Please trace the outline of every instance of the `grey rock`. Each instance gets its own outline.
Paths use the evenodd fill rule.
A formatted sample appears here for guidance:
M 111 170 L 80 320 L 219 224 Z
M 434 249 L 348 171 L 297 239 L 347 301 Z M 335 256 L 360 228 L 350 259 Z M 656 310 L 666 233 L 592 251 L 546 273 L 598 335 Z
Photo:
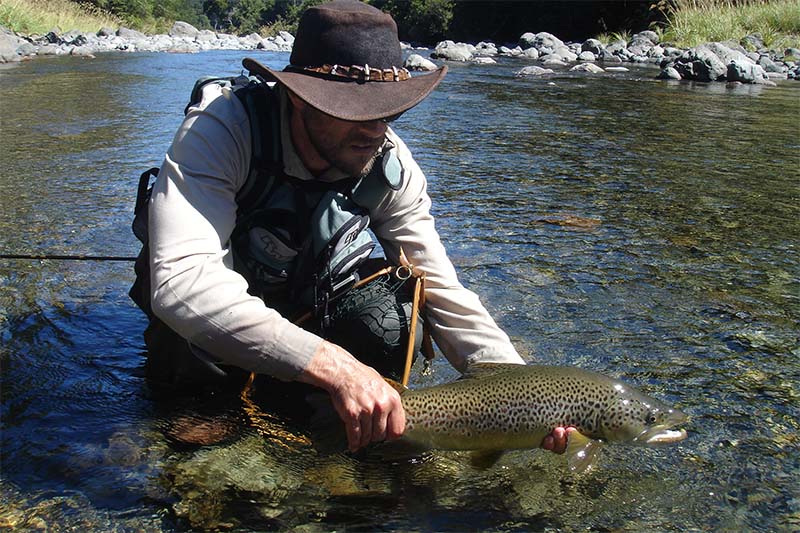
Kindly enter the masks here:
M 134 41 L 138 40 L 142 40 L 146 38 L 144 34 L 138 31 L 124 27 L 121 27 L 117 30 L 116 35 L 124 39 Z
M 590 51 L 582 51 L 578 57 L 578 60 L 583 61 L 592 62 L 596 61 L 596 57 L 594 53 Z
M 764 69 L 768 73 L 783 73 L 784 69 L 782 65 L 776 64 L 770 57 L 766 55 L 762 55 L 756 63 Z
M 675 68 L 671 67 L 667 67 L 662 69 L 656 79 L 664 79 L 681 80 L 682 78 L 679 72 Z
M 639 37 L 634 37 L 633 39 L 627 46 L 628 51 L 634 56 L 647 56 L 649 52 L 655 45 L 651 40 L 645 38 Z
M 431 57 L 453 61 L 470 61 L 473 57 L 474 46 L 471 50 L 469 45 L 462 43 L 456 43 L 451 40 L 447 40 L 437 44 L 431 56 Z
M 602 73 L 606 71 L 602 68 L 593 63 L 581 63 L 570 68 L 570 72 L 579 72 L 598 73 Z
M 604 50 L 599 53 L 598 59 L 605 63 L 621 63 L 623 62 L 622 58 L 618 56 L 608 52 L 608 50 Z
M 742 46 L 751 51 L 756 51 L 764 48 L 765 46 L 762 35 L 758 33 L 754 33 L 746 36 L 740 41 Z
M 537 58 L 538 60 L 540 55 L 538 50 L 535 48 L 531 47 L 526 49 L 522 52 L 521 56 L 526 58 L 536 60 Z
M 438 67 L 435 63 L 425 58 L 418 54 L 410 54 L 406 59 L 404 63 L 404 67 L 409 70 L 416 71 L 432 71 L 437 69 Z
M 113 29 L 106 27 L 102 27 L 96 34 L 100 37 L 110 37 L 116 35 L 116 33 Z
M 792 57 L 796 59 L 800 59 L 800 49 L 798 48 L 791 47 L 784 50 L 784 58 L 788 57 Z
M 475 57 L 472 61 L 477 64 L 495 64 L 498 62 L 497 61 L 490 57 L 483 56 L 481 57 Z
M 547 32 L 540 32 L 535 35 L 533 42 L 533 46 L 541 51 L 544 48 L 555 49 L 559 47 L 563 47 L 564 45 L 563 41 L 562 41 L 553 35 Z
M 596 56 L 602 51 L 605 47 L 602 42 L 596 39 L 588 39 L 582 43 L 581 48 L 582 52 L 590 52 Z
M 210 30 L 203 29 L 199 31 L 195 37 L 195 41 L 200 43 L 205 42 L 210 42 L 218 40 L 216 33 Z
M 629 70 L 628 68 L 621 66 L 610 66 L 605 68 L 606 71 L 613 72 L 628 72 Z
M 649 41 L 654 45 L 659 44 L 660 40 L 658 34 L 653 31 L 649 30 L 645 30 L 636 34 L 632 38 L 632 40 L 635 41 L 638 39 L 645 39 Z
M 555 59 L 559 59 L 566 62 L 576 61 L 578 56 L 569 48 L 564 45 L 553 47 L 553 51 L 548 55 Z
M 523 50 L 528 49 L 534 47 L 536 38 L 536 34 L 529 32 L 525 32 L 519 39 L 518 44 Z
M 509 56 L 515 57 L 521 55 L 523 52 L 522 48 L 518 46 L 512 49 L 505 46 L 501 46 L 498 51 L 500 55 Z M 537 56 L 538 58 L 538 51 Z
M 188 37 L 194 39 L 198 35 L 199 31 L 196 27 L 186 22 L 180 21 L 176 21 L 171 28 L 167 34 L 171 37 Z
M 482 41 L 475 46 L 474 56 L 479 57 L 490 57 L 498 55 L 498 51 L 496 45 L 490 42 L 484 42 Z
M 16 50 L 17 54 L 23 57 L 28 57 L 36 55 L 38 49 L 33 44 L 25 40 L 20 40 L 19 45 Z
M 63 42 L 58 30 L 50 30 L 44 37 L 44 41 L 51 44 L 59 44 Z
M 762 67 L 748 60 L 744 61 L 734 59 L 727 65 L 727 79 L 730 81 L 738 81 L 744 83 L 751 83 L 764 84 L 768 79 L 766 73 Z
M 279 31 L 277 37 L 279 37 L 285 42 L 291 45 L 295 42 L 295 37 L 290 33 L 286 31 Z
M 543 62 L 544 65 L 549 66 L 566 67 L 567 63 L 559 57 L 547 57 Z
M 21 56 L 17 51 L 19 46 L 18 39 L 14 36 L 0 31 L 0 63 L 5 63 L 18 62 L 21 60 Z
M 554 73 L 553 69 L 549 69 L 537 66 L 527 66 L 522 69 L 515 74 L 518 76 L 540 76 Z
M 79 57 L 94 59 L 95 57 L 90 48 L 85 46 L 72 46 L 69 51 L 69 55 Z

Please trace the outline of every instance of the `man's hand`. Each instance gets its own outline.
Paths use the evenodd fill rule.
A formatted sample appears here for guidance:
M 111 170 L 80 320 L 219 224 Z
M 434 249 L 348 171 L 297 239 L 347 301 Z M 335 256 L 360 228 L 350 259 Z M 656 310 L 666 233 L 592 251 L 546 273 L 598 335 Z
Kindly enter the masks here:
M 542 442 L 542 448 L 548 450 L 552 451 L 555 453 L 562 454 L 565 452 L 567 444 L 567 438 L 570 433 L 577 429 L 573 427 L 556 427 L 551 433 L 551 434 L 545 437 Z
M 405 413 L 398 393 L 372 368 L 363 364 L 342 348 L 324 340 L 313 359 L 298 379 L 329 391 L 335 409 L 345 424 L 349 449 L 354 452 L 372 442 L 398 439 L 405 429 Z

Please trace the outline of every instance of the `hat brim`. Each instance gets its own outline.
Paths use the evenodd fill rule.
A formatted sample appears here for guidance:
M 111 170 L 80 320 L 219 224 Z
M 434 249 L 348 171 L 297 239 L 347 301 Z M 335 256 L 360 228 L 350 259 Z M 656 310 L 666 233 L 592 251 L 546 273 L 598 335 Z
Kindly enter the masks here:
M 443 78 L 448 68 L 444 66 L 429 74 L 413 76 L 405 81 L 369 82 L 361 82 L 354 80 L 336 80 L 293 71 L 275 71 L 251 58 L 245 58 L 242 65 L 250 72 L 282 84 L 311 106 L 333 117 L 349 121 L 368 121 L 381 119 L 402 113 L 418 104 L 430 94 Z

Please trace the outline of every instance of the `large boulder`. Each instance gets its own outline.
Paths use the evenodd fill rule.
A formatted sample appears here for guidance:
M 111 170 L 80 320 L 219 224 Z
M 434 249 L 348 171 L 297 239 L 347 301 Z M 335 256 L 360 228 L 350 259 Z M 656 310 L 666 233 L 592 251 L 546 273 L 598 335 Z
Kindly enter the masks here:
M 744 83 L 771 85 L 775 83 L 769 80 L 767 75 L 762 67 L 748 60 L 745 61 L 733 59 L 727 66 L 727 77 L 728 81 L 738 81 Z
M 0 30 L 0 63 L 20 62 L 21 56 L 17 51 L 19 44 L 19 39 L 12 34 Z
M 197 37 L 199 30 L 192 25 L 186 22 L 180 21 L 176 21 L 173 25 L 168 34 L 171 37 L 185 37 L 193 39 Z
M 431 56 L 433 59 L 443 59 L 453 61 L 470 61 L 473 57 L 475 47 L 469 45 L 464 43 L 456 43 L 451 40 L 446 40 L 437 44 Z
M 117 36 L 130 41 L 144 40 L 147 37 L 141 32 L 128 28 L 124 27 L 120 27 L 116 32 Z
M 410 54 L 406 59 L 404 63 L 405 68 L 412 71 L 432 71 L 437 69 L 438 67 L 435 63 L 425 58 L 418 54 Z

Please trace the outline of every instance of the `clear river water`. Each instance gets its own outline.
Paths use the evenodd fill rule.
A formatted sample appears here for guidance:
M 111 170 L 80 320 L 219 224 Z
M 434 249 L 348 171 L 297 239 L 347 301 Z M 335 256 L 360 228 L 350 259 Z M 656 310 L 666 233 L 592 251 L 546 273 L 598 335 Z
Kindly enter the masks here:
M 178 447 L 163 434 L 164 414 L 143 381 L 144 317 L 127 298 L 133 264 L 123 261 L 0 260 L 0 348 L 2 412 L 0 443 L 0 530 L 179 531 L 186 529 L 404 531 L 798 531 L 800 521 L 800 83 L 787 81 L 773 87 L 657 82 L 653 68 L 631 67 L 631 72 L 589 76 L 560 72 L 545 78 L 515 78 L 523 62 L 504 58 L 497 65 L 456 64 L 435 94 L 394 124 L 427 174 L 439 230 L 464 283 L 478 293 L 529 362 L 578 366 L 619 377 L 691 415 L 686 441 L 660 449 L 606 446 L 597 469 L 580 477 L 567 472 L 564 457 L 540 450 L 509 452 L 492 469 L 476 470 L 463 454 L 438 452 L 406 460 L 383 460 L 369 456 L 318 456 L 284 421 L 248 404 L 236 406 L 241 418 L 234 437 L 214 446 Z M 178 124 L 195 78 L 238 73 L 243 51 L 193 54 L 104 54 L 91 61 L 73 58 L 41 59 L 0 70 L 0 254 L 136 255 L 139 248 L 129 229 L 139 172 L 159 164 Z M 446 382 L 458 375 L 439 357 L 431 375 L 412 374 L 412 387 Z M 282 68 L 289 55 L 259 53 L 260 60 Z

